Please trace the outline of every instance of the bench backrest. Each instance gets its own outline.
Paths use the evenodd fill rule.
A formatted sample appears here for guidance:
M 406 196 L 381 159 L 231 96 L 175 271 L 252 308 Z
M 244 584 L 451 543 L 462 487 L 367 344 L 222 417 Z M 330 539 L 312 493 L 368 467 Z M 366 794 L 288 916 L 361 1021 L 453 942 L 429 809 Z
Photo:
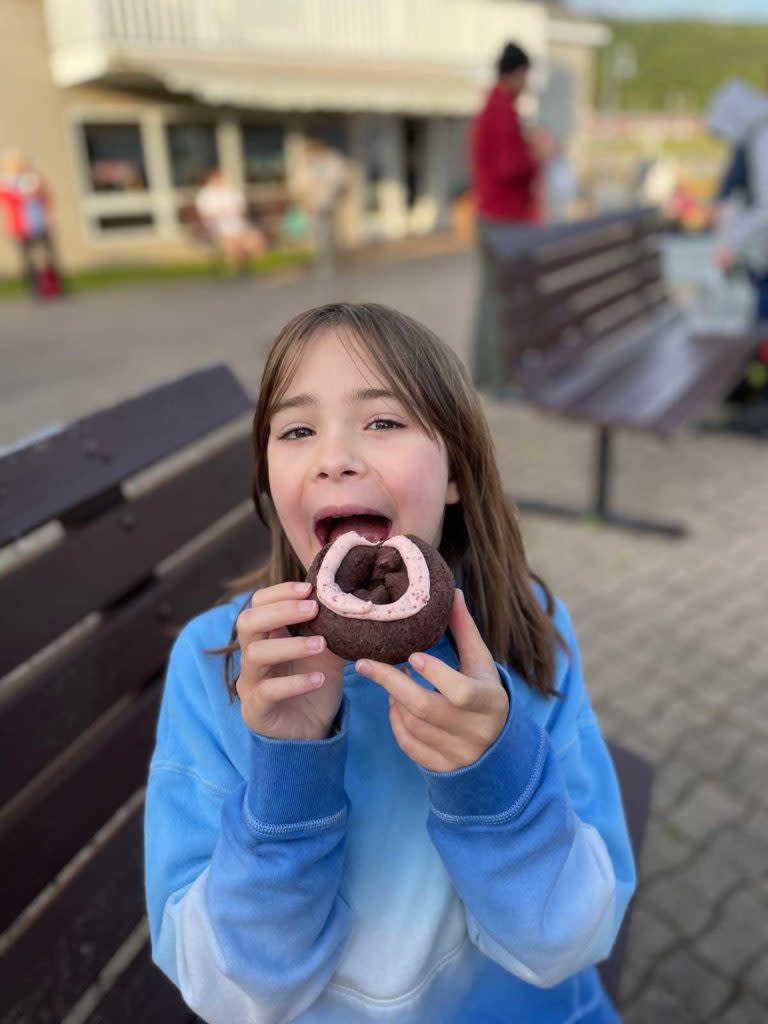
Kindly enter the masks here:
M 248 419 L 252 401 L 225 366 L 205 368 L 0 457 L 0 806 L 0 955 L 0 1003 L 16 1007 L 8 1020 L 61 1020 L 145 914 L 141 882 L 141 823 L 142 799 L 166 660 L 177 626 L 218 600 L 227 581 L 263 561 L 268 545 L 267 532 L 256 519 L 249 497 L 253 471 Z
M 494 263 L 499 322 L 507 380 L 524 384 L 534 384 L 589 354 L 589 350 L 611 346 L 627 332 L 668 312 L 669 300 L 663 277 L 657 238 L 660 226 L 657 212 L 649 207 L 611 213 L 587 220 L 515 231 L 499 226 L 488 231 L 487 249 Z

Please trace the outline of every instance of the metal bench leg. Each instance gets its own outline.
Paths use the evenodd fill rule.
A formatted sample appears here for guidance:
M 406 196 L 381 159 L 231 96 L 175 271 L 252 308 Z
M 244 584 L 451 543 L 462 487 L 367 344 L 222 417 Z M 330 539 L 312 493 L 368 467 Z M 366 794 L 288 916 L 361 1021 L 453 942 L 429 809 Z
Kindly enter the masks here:
M 606 426 L 597 429 L 597 442 L 595 454 L 594 499 L 592 508 L 586 509 L 529 499 L 512 499 L 521 511 L 547 515 L 642 532 L 657 533 L 665 536 L 680 537 L 686 534 L 686 527 L 681 524 L 621 515 L 610 511 L 610 489 L 612 466 L 612 430 Z

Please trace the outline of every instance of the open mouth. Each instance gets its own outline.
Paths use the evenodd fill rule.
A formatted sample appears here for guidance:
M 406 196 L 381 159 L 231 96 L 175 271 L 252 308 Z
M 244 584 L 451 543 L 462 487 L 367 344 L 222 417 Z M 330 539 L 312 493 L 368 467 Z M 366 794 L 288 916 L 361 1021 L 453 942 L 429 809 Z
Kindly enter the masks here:
M 315 534 L 322 546 L 334 541 L 340 536 L 350 531 L 354 531 L 367 540 L 379 543 L 389 538 L 392 532 L 392 521 L 383 515 L 371 512 L 350 512 L 333 515 L 327 515 L 317 519 L 315 523 Z

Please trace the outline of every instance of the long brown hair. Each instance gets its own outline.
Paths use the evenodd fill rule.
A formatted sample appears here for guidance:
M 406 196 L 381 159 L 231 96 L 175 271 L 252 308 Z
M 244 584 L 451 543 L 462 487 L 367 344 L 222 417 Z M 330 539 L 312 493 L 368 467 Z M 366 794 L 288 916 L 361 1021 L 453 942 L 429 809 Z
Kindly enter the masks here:
M 528 567 L 516 511 L 503 493 L 491 434 L 479 399 L 458 356 L 430 330 L 405 314 L 376 303 L 333 303 L 308 310 L 292 319 L 280 332 L 267 356 L 253 423 L 255 470 L 253 498 L 258 515 L 271 531 L 272 545 L 269 560 L 255 572 L 231 582 L 228 596 L 287 581 L 303 581 L 307 574 L 284 534 L 270 497 L 267 452 L 273 408 L 285 395 L 307 344 L 321 331 L 334 328 L 343 342 L 365 356 L 421 427 L 435 441 L 442 439 L 446 449 L 451 477 L 457 484 L 460 503 L 447 505 L 439 549 L 464 592 L 468 607 L 493 657 L 515 669 L 529 686 L 546 694 L 555 694 L 555 644 L 562 641 L 552 619 L 555 603 L 547 584 Z M 230 643 L 220 651 L 227 654 L 225 673 L 230 696 L 234 694 L 232 653 L 237 650 L 235 630 Z M 535 594 L 530 581 L 536 581 L 544 594 L 545 609 Z

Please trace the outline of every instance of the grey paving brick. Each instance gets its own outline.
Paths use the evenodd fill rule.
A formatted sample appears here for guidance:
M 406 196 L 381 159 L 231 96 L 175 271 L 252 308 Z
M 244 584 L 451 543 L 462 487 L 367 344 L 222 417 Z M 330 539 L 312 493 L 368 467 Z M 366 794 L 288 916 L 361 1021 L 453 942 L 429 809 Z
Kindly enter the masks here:
M 718 1013 L 712 1024 L 735 1024 L 765 1024 L 768 1019 L 768 1005 L 764 1002 L 759 1002 L 747 994 L 742 993 L 730 1004 L 723 1010 Z
M 763 1003 L 768 1004 L 768 938 L 764 922 L 759 932 L 760 940 L 763 951 L 746 971 L 745 982 L 747 986 L 757 998 L 761 999 Z
M 692 764 L 699 766 L 708 775 L 720 776 L 724 770 L 743 754 L 745 747 L 745 737 L 743 727 L 731 721 L 724 715 L 710 709 L 711 718 L 708 722 L 683 737 L 680 746 L 680 754 Z
M 745 879 L 757 880 L 764 876 L 768 859 L 768 828 L 761 817 L 751 823 L 739 822 L 717 834 L 710 842 L 711 853 L 721 863 L 737 869 Z
M 658 816 L 652 814 L 648 826 L 647 835 L 640 859 L 641 887 L 661 872 L 668 873 L 674 869 L 678 869 L 691 858 L 694 847 L 690 840 L 677 829 Z
M 761 948 L 768 946 L 766 935 L 766 922 L 768 918 L 768 900 L 762 900 L 756 888 L 745 884 L 731 895 L 724 903 L 717 906 L 717 919 L 697 943 L 697 951 L 730 976 L 740 976 L 755 959 Z
M 656 986 L 650 986 L 640 993 L 638 997 L 626 1006 L 622 1004 L 622 1017 L 624 1024 L 698 1024 L 698 1018 L 692 1016 L 687 1006 L 672 994 Z
M 746 805 L 745 800 L 736 798 L 720 783 L 709 779 L 703 779 L 693 791 L 688 798 L 675 812 L 675 821 L 684 832 L 695 839 L 703 839 L 711 832 L 724 826 L 731 824 L 743 814 Z
M 672 822 L 679 831 L 681 827 L 677 819 L 677 812 L 681 799 L 694 792 L 701 782 L 701 770 L 679 756 L 671 757 L 659 764 L 656 772 L 652 799 L 654 810 Z
M 660 961 L 653 977 L 656 984 L 671 993 L 686 1006 L 693 1019 L 705 1019 L 716 1012 L 728 997 L 731 987 L 728 981 L 695 955 L 690 948 L 683 948 Z
M 713 908 L 710 892 L 699 882 L 688 878 L 684 870 L 658 877 L 647 884 L 642 893 L 645 906 L 677 931 L 678 935 L 689 940 L 694 940 L 708 927 L 713 913 Z
M 679 942 L 679 932 L 658 914 L 645 902 L 639 900 L 632 910 L 631 925 L 626 953 L 625 970 L 627 976 L 627 991 L 633 989 L 632 978 L 638 979 L 647 974 L 656 963 L 661 955 L 666 953 Z

